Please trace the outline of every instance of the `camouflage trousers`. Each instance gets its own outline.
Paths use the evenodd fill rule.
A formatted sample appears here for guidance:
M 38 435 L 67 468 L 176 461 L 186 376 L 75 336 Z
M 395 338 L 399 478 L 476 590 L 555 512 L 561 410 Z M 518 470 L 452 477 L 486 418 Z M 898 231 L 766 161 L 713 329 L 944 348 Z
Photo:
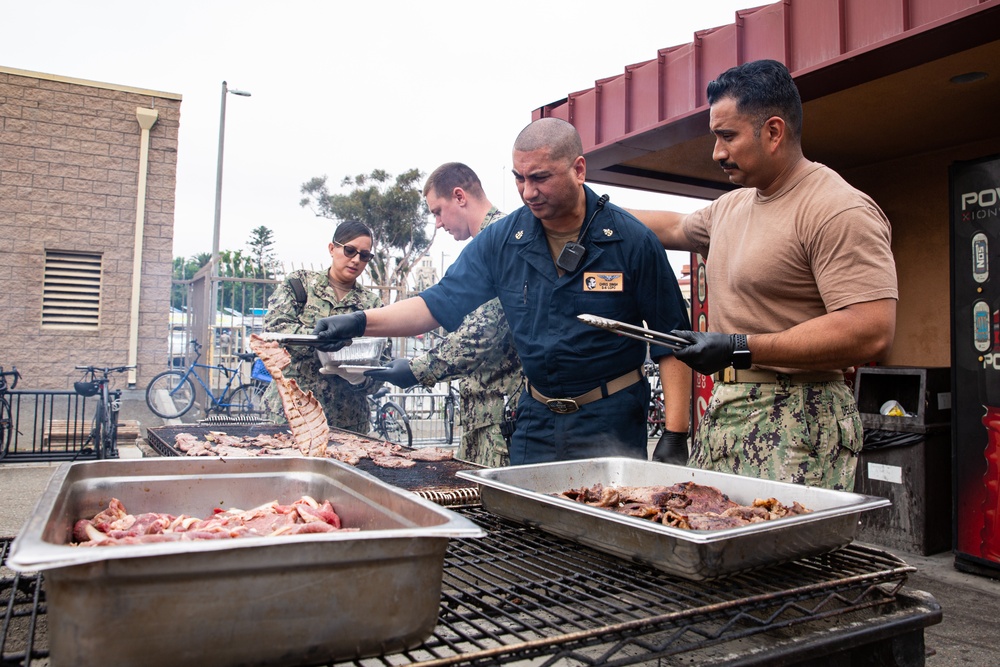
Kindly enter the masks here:
M 700 468 L 759 478 L 853 492 L 856 466 L 863 441 L 863 429 L 853 394 L 844 382 L 793 384 L 779 378 L 778 383 L 754 383 L 716 384 L 709 404 L 693 440 L 689 464 Z
M 509 453 L 507 445 L 500 431 L 499 425 L 489 425 L 478 428 L 466 430 L 463 434 L 457 453 L 457 458 L 489 467 L 501 467 L 509 465 Z

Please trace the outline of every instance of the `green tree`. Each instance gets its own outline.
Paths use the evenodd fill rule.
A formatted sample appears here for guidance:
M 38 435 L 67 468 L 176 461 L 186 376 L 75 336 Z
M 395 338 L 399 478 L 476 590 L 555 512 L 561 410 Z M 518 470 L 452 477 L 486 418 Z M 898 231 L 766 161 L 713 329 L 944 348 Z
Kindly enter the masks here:
M 272 279 L 276 277 L 277 270 L 279 265 L 274 248 L 274 235 L 272 230 L 262 225 L 251 231 L 251 237 L 247 243 L 250 253 L 251 264 L 254 277 Z
M 358 220 L 372 229 L 375 243 L 374 256 L 368 267 L 373 280 L 381 289 L 383 302 L 388 303 L 405 296 L 407 278 L 431 245 L 436 229 L 428 222 L 428 212 L 419 183 L 424 174 L 417 169 L 412 169 L 393 178 L 387 171 L 376 169 L 370 173 L 344 177 L 340 184 L 341 188 L 352 188 L 345 194 L 331 193 L 327 184 L 327 176 L 315 177 L 302 185 L 300 205 L 311 208 L 316 215 L 336 221 Z M 429 237 L 427 231 L 430 224 L 432 231 Z
M 219 254 L 219 277 L 240 279 L 253 277 L 255 268 L 252 257 L 239 250 L 222 250 Z M 248 284 L 241 280 L 230 281 L 226 280 L 220 282 L 220 288 L 219 307 L 235 310 L 242 313 L 250 302 L 247 292 Z
M 254 282 L 249 284 L 247 297 L 250 308 L 265 308 L 270 296 L 274 289 L 274 285 L 266 281 L 274 280 L 279 277 L 280 267 L 274 248 L 274 235 L 272 230 L 262 225 L 252 230 L 250 239 L 247 243 L 250 253 L 249 259 L 253 278 L 263 282 Z
M 176 281 L 190 280 L 196 274 L 199 269 L 208 264 L 211 259 L 211 253 L 199 253 L 188 258 L 176 257 L 173 260 L 172 278 Z M 173 282 L 171 292 L 171 307 L 184 310 L 187 300 L 187 286 Z

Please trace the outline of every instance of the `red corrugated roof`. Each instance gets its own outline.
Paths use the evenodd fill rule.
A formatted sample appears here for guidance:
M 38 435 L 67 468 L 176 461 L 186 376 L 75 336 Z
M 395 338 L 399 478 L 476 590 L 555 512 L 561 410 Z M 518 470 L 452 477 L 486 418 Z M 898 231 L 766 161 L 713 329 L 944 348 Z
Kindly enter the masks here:
M 737 12 L 735 23 L 696 32 L 692 42 L 662 49 L 650 60 L 626 66 L 621 74 L 597 80 L 594 86 L 535 110 L 532 117 L 555 116 L 573 123 L 581 134 L 592 176 L 599 182 L 618 184 L 628 181 L 629 161 L 658 150 L 668 150 L 707 133 L 706 83 L 731 66 L 756 59 L 771 58 L 784 62 L 791 71 L 806 102 L 1000 39 L 1000 0 L 785 0 Z M 672 186 L 656 189 L 703 196 L 714 186 L 693 175 L 674 174 Z

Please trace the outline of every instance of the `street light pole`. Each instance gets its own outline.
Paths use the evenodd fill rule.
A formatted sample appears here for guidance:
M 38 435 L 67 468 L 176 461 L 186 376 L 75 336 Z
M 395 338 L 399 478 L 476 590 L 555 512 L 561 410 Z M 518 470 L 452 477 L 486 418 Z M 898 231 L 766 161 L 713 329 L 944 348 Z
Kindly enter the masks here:
M 219 256 L 220 244 L 222 191 L 224 144 L 227 93 L 250 98 L 250 92 L 236 89 L 229 89 L 226 81 L 222 81 L 217 166 L 217 174 L 212 251 L 212 290 L 209 327 L 215 326 L 217 317 L 218 299 Z

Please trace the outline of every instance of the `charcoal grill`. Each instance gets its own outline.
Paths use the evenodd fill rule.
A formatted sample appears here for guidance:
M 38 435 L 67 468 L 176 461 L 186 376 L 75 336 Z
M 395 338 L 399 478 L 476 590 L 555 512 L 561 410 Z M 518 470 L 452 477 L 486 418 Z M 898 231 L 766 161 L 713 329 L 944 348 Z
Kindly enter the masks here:
M 773 567 L 711 581 L 690 582 L 636 563 L 630 563 L 486 513 L 480 506 L 457 510 L 489 531 L 486 539 L 450 542 L 445 561 L 442 597 L 437 625 L 431 638 L 414 650 L 345 664 L 361 667 L 404 665 L 504 665 L 528 659 L 537 664 L 584 665 L 626 665 L 658 660 L 660 665 L 720 663 L 731 665 L 797 664 L 850 651 L 874 664 L 881 651 L 891 652 L 894 665 L 923 665 L 923 628 L 941 621 L 941 608 L 929 594 L 904 589 L 907 575 L 915 569 L 887 552 L 857 545 Z M 48 655 L 44 582 L 41 575 L 25 576 L 0 568 L 0 665 L 40 665 Z M 5 560 L 10 541 L 0 540 L 0 554 Z
M 378 466 L 368 459 L 362 459 L 355 467 L 387 483 L 410 491 L 435 503 L 451 507 L 479 504 L 479 487 L 456 477 L 455 471 L 481 469 L 477 465 L 457 460 L 434 462 L 416 461 L 412 468 L 391 469 Z M 162 456 L 185 456 L 173 445 L 176 434 L 187 433 L 203 438 L 211 431 L 220 431 L 235 437 L 242 437 L 258 435 L 275 435 L 289 432 L 287 425 L 267 424 L 227 424 L 186 425 L 155 427 L 147 429 L 147 441 L 154 450 Z M 340 435 L 355 440 L 367 441 L 373 444 L 382 444 L 381 441 L 338 428 L 331 428 L 331 440 L 336 442 Z M 403 446 L 403 451 L 414 451 Z

